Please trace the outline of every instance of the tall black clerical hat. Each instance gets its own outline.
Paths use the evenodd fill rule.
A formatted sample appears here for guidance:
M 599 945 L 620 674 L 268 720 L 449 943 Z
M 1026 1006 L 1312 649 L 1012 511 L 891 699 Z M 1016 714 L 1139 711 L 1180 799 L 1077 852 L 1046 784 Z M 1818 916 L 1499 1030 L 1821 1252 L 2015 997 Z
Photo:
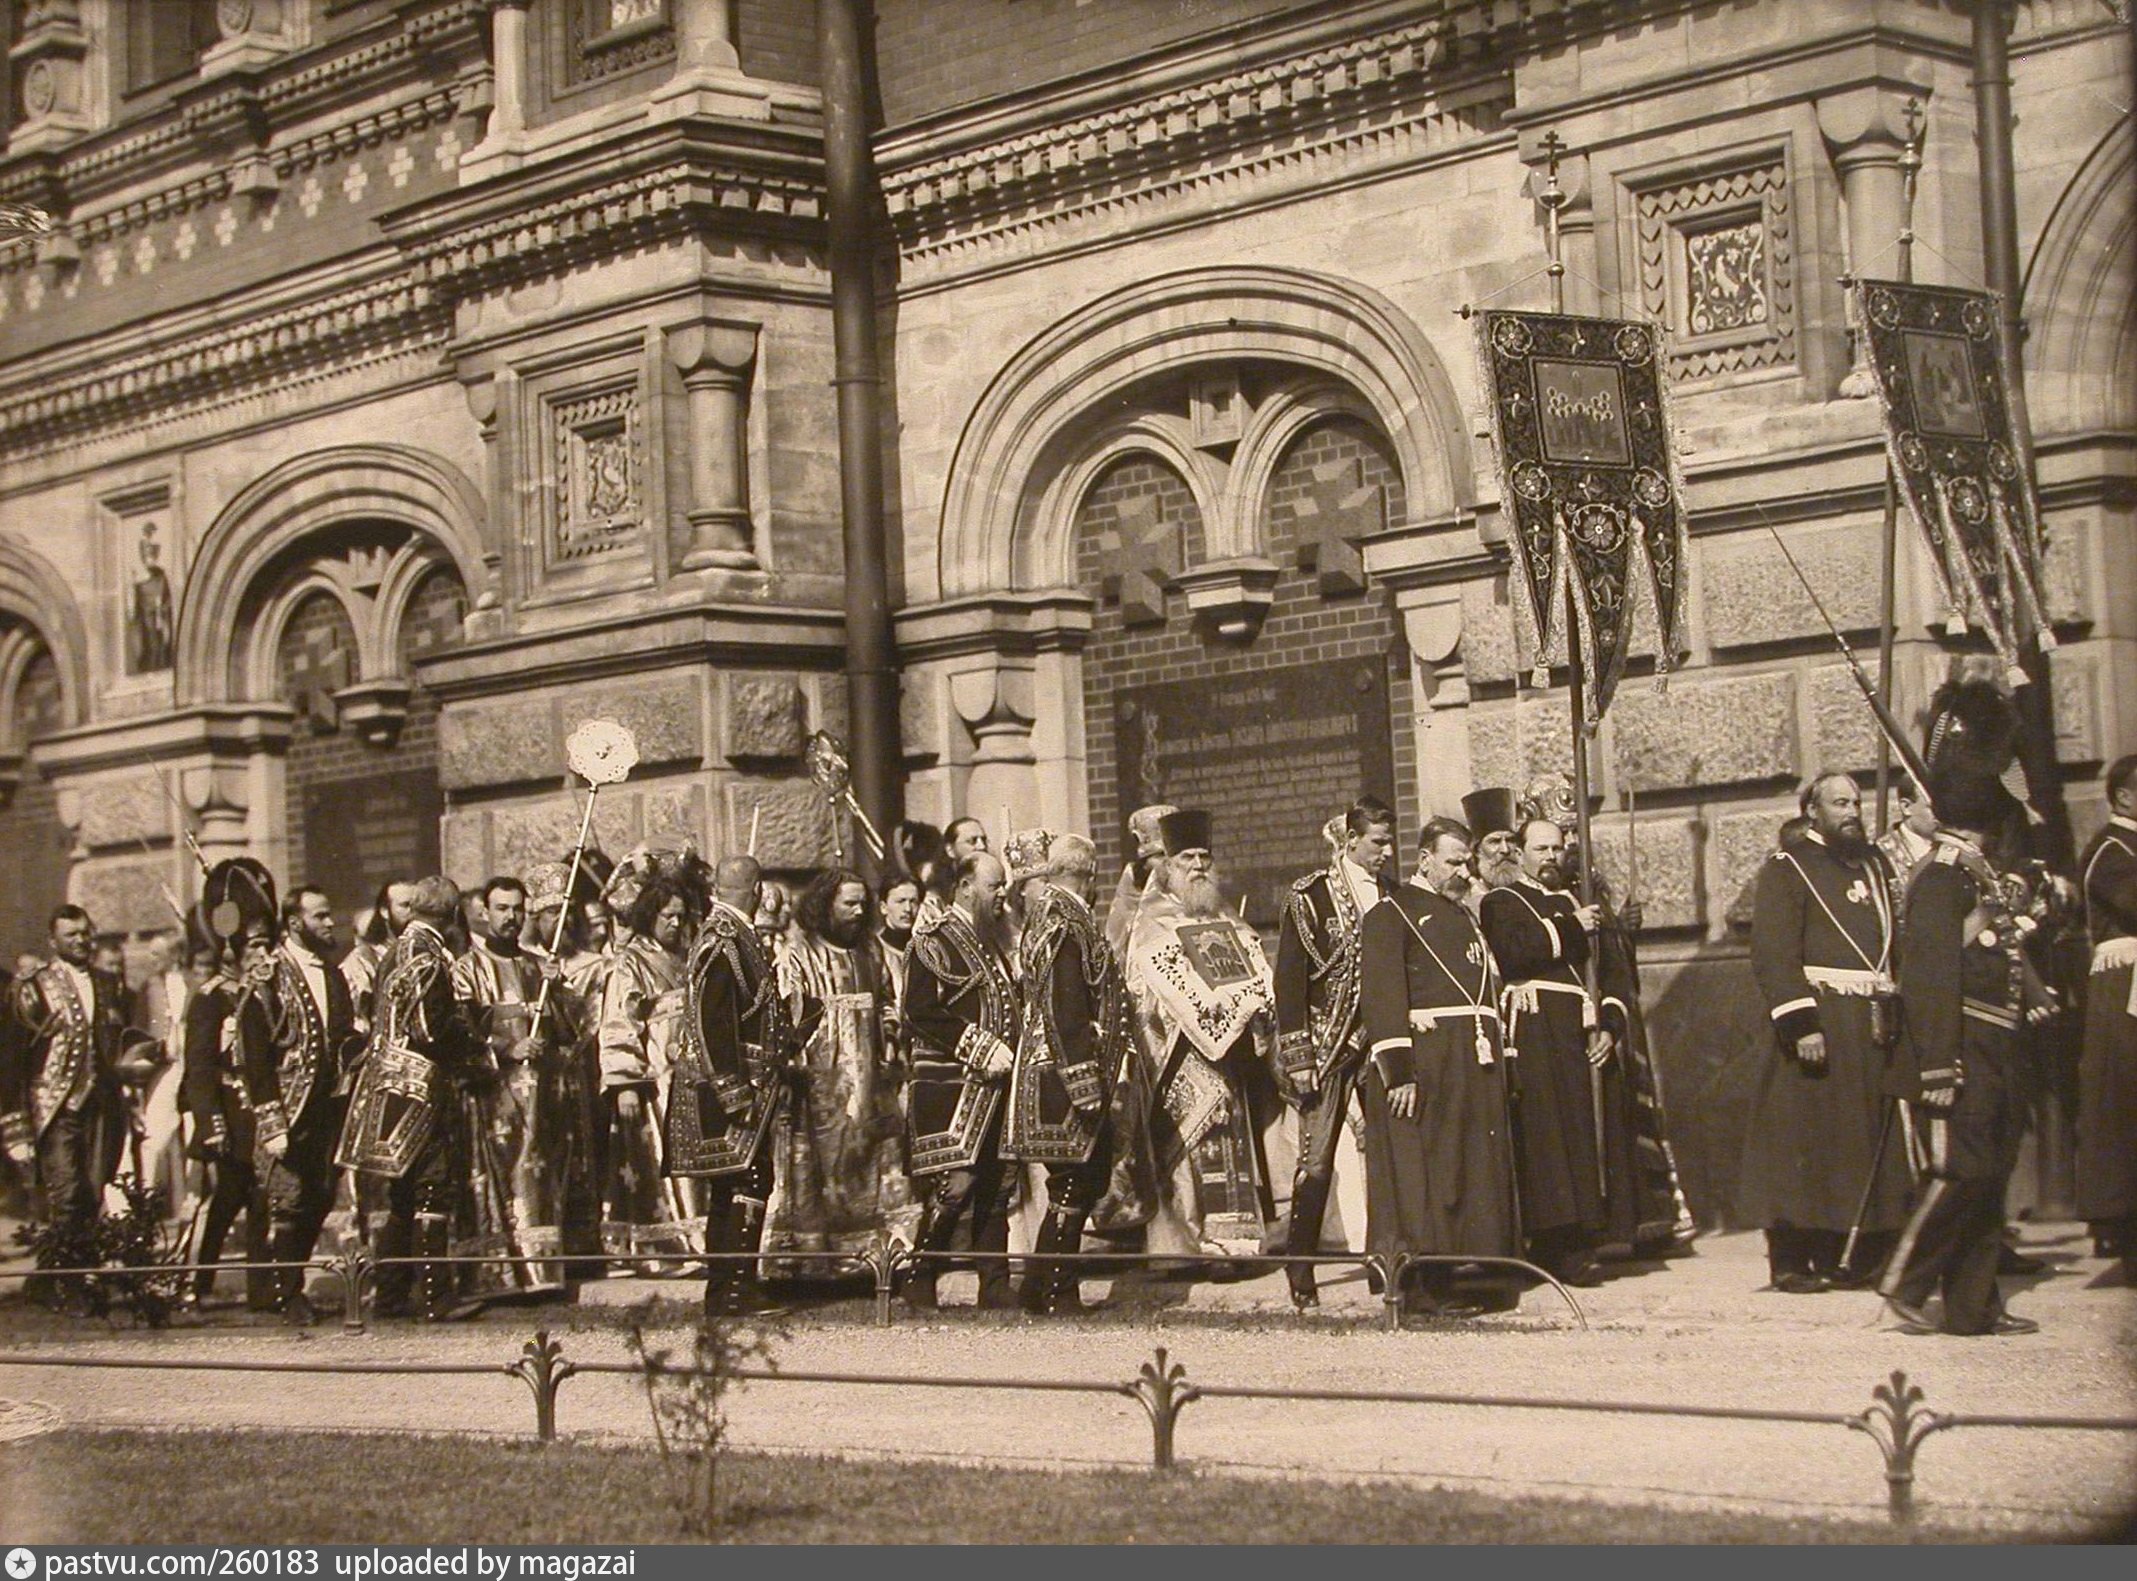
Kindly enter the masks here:
M 1462 797 L 1461 802 L 1465 819 L 1473 840 L 1481 841 L 1487 834 L 1509 832 L 1514 829 L 1516 814 L 1516 795 L 1510 788 L 1495 787 L 1476 790 Z
M 1198 850 L 1207 852 L 1213 849 L 1213 819 L 1210 811 L 1199 809 L 1177 809 L 1164 814 L 1159 823 L 1160 836 L 1166 856 L 1178 856 L 1186 852 Z

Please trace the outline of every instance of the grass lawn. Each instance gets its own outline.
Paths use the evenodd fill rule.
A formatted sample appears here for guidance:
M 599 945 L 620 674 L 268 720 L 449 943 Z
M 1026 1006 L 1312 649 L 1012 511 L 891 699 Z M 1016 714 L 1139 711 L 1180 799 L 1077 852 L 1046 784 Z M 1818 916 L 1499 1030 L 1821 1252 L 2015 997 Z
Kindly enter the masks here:
M 672 1542 L 680 1531 L 669 1473 L 652 1450 L 384 1435 L 74 1430 L 0 1445 L 0 1540 L 71 1542 Z M 1127 1472 L 1046 1472 L 733 1453 L 721 1465 L 724 1542 L 1412 1543 L 1679 1542 L 1711 1543 L 1981 1541 L 1979 1534 L 1928 1526 L 1903 1534 L 1880 1522 L 1650 1511 L 1549 1499 L 1308 1480 L 1283 1482 Z

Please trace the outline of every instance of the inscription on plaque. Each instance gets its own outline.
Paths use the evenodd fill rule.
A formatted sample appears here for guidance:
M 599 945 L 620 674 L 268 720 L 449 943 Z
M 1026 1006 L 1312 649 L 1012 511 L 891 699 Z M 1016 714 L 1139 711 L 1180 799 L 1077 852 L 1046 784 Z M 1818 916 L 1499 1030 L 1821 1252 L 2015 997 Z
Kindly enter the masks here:
M 435 873 L 439 870 L 442 796 L 434 770 L 410 770 L 342 779 L 305 787 L 303 803 L 306 880 L 326 890 L 338 914 L 345 918 L 371 902 L 382 883 Z
M 1193 681 L 1125 687 L 1116 695 L 1115 712 L 1123 819 L 1137 807 L 1161 802 L 1208 809 L 1214 816 L 1215 857 L 1234 905 L 1244 895 L 1249 920 L 1263 928 L 1276 925 L 1290 881 L 1329 860 L 1321 826 L 1363 792 L 1394 803 L 1394 773 L 1385 664 L 1363 659 L 1310 664 Z

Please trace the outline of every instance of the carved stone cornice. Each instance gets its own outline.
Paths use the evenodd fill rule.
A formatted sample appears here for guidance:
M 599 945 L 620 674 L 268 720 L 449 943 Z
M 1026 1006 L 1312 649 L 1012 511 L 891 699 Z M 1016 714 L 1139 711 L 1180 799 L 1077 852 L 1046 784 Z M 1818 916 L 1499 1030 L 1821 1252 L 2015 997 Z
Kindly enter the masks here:
M 105 340 L 71 350 L 65 361 L 43 357 L 9 368 L 0 388 L 0 456 L 33 453 L 102 428 L 218 403 L 265 387 L 288 388 L 424 342 L 443 343 L 450 326 L 449 309 L 424 285 L 397 271 L 238 317 L 201 312 L 193 315 L 199 328 L 177 327 L 151 348 L 114 355 Z
M 1094 601 L 1088 593 L 1070 587 L 1021 591 L 1005 591 L 963 596 L 899 610 L 894 616 L 899 652 L 907 662 L 936 661 L 984 653 L 1026 656 L 1055 651 L 1080 652 L 1090 634 Z
M 823 182 L 820 140 L 806 132 L 768 126 L 685 120 L 630 130 L 564 155 L 384 215 L 380 226 L 428 288 L 460 300 L 562 272 L 591 260 L 696 234 L 770 236 L 816 246 L 822 239 Z
M 1124 210 L 1165 196 L 1269 174 L 1308 181 L 1349 162 L 1406 161 L 1495 132 L 1512 90 L 1502 69 L 1452 71 L 1451 17 L 1441 14 L 1236 68 L 1238 50 L 1224 51 L 1217 59 L 1234 67 L 1188 82 L 1154 82 L 1109 104 L 1040 101 L 1016 120 L 982 117 L 948 129 L 924 128 L 888 135 L 878 149 L 887 208 L 905 254 L 914 257 L 957 251 L 1081 214 Z

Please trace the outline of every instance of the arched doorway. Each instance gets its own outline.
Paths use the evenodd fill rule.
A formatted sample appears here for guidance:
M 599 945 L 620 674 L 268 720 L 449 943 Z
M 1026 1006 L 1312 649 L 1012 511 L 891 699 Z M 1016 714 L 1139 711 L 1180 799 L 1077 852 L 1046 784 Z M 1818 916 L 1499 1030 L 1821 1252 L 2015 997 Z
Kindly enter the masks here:
M 66 897 L 72 839 L 58 814 L 54 786 L 39 772 L 33 751 L 38 740 L 65 725 L 63 693 L 58 665 L 42 638 L 25 624 L 0 618 L 0 677 L 7 678 L 0 696 L 0 771 L 11 784 L 0 783 L 0 868 L 8 877 L 0 887 L 0 965 L 10 966 L 18 952 L 43 949 L 50 911 Z

